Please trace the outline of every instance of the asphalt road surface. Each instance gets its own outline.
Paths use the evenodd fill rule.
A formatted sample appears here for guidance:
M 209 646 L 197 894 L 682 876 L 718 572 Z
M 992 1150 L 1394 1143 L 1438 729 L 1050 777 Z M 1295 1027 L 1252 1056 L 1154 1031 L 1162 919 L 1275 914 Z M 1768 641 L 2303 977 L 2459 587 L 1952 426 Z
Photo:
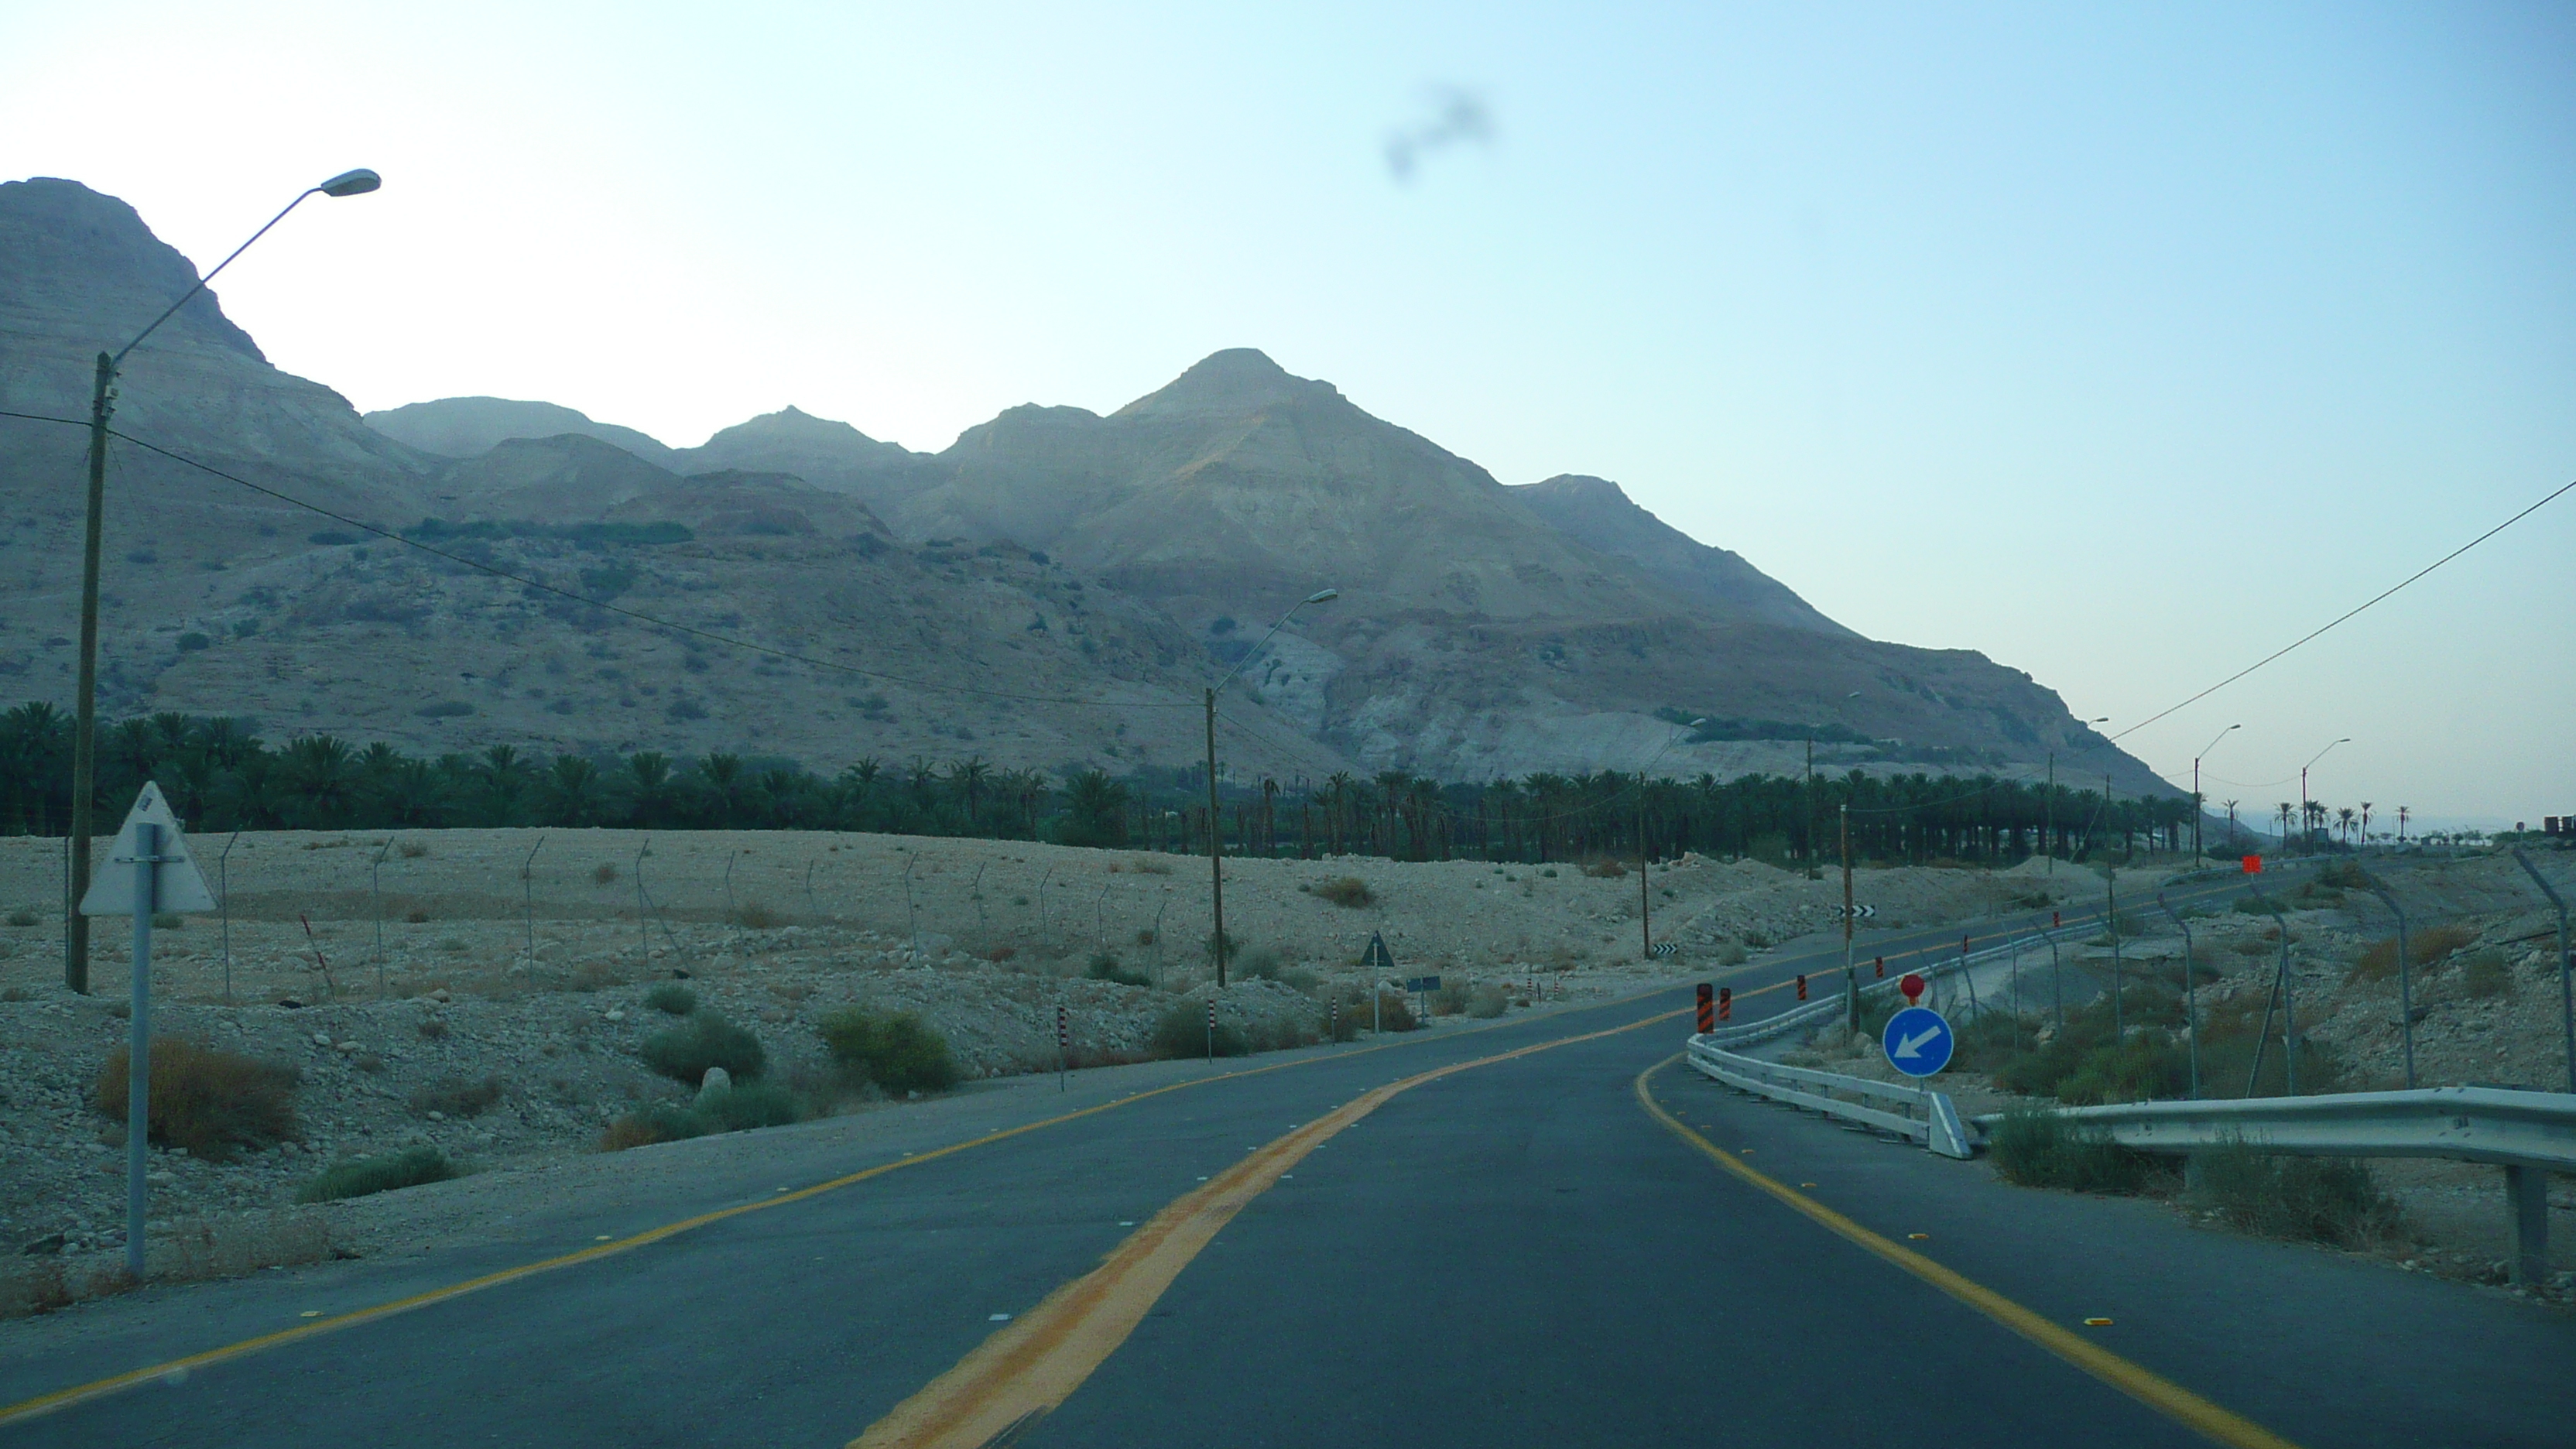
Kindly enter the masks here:
M 774 1172 L 710 1185 L 656 1220 L 558 1218 L 510 1244 L 130 1295 L 0 1336 L 0 1445 L 1023 1445 L 1027 1446 L 1669 1444 L 1936 1446 L 2069 1444 L 2564 1445 L 2576 1440 L 2576 1323 L 2564 1312 L 2342 1256 L 2197 1229 L 2155 1204 L 2013 1190 L 1985 1171 L 1729 1092 L 1677 1066 L 1688 988 L 1623 1003 L 1253 1060 L 1083 1072 L 1064 1096 L 997 1094 L 986 1118 L 901 1111 L 867 1148 L 815 1153 L 808 1129 L 779 1129 Z M 1733 977 L 1747 1015 L 1795 1003 L 1767 985 L 1820 963 L 1790 958 Z M 731 1213 L 658 1237 L 655 1227 L 728 1207 Z

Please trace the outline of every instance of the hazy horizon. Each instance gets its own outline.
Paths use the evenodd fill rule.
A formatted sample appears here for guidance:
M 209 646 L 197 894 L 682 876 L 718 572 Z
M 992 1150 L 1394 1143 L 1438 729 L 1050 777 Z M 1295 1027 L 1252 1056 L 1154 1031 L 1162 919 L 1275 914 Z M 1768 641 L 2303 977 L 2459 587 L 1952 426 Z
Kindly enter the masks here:
M 384 171 L 383 193 L 302 211 L 221 279 L 223 305 L 280 367 L 333 386 L 366 411 L 459 394 L 547 400 L 679 445 L 788 404 L 926 452 L 1019 402 L 1115 409 L 1219 347 L 1252 346 L 1512 482 L 1597 473 L 1691 536 L 1734 551 L 1872 638 L 1985 652 L 2123 731 L 2389 586 L 2576 475 L 2576 15 L 2539 6 L 2456 13 L 2284 6 L 2108 15 L 2040 9 L 1542 13 L 1332 11 L 887 17 L 767 7 L 700 23 L 675 10 L 449 8 L 435 17 L 254 4 L 216 16 L 166 5 L 107 18 L 21 12 L 0 23 L 13 52 L 54 58 L 0 101 L 0 176 L 66 175 L 133 203 L 162 238 L 211 266 L 304 184 L 352 164 Z M 2574 500 L 2564 500 L 2285 661 L 2120 743 L 2188 789 L 2191 755 L 2231 722 L 2203 777 L 2213 798 L 2286 799 L 2302 762 L 2348 735 L 2312 778 L 2317 799 L 2488 825 L 2576 812 Z

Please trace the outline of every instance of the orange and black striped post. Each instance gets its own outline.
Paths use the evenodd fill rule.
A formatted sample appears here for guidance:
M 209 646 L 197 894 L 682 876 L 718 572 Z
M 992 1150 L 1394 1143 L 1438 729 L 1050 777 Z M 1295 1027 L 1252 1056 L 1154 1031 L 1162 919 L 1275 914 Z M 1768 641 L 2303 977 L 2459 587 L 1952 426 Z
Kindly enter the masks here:
M 1875 957 L 1875 975 L 1877 979 L 1885 979 L 1885 961 L 1883 956 Z
M 1714 1018 L 1713 985 L 1701 982 L 1696 989 L 1696 1031 L 1704 1036 L 1713 1030 Z
M 1717 993 L 1717 1021 L 1724 1022 L 1731 1020 L 1731 988 L 1721 987 Z
M 1796 1000 L 1807 1001 L 1809 997 L 1808 977 L 1803 973 L 1799 973 L 1795 979 Z

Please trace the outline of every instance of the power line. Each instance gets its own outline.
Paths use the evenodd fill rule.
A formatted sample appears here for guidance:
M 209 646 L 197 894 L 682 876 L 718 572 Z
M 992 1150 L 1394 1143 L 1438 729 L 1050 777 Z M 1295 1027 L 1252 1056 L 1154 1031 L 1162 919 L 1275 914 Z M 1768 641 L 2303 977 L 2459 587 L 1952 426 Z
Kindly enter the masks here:
M 229 473 L 191 457 L 111 428 L 108 435 L 260 494 L 396 544 L 501 579 L 661 629 L 792 662 L 923 690 L 1021 702 L 1123 709 L 1187 709 L 1199 706 L 1182 703 L 1131 703 L 1026 694 L 933 682 L 818 658 L 774 646 L 760 644 L 609 603 L 444 550 Z M 2 410 L 0 416 L 87 427 L 84 421 Z
M 2192 696 L 2109 737 L 2115 741 L 2164 718 L 2257 671 L 2379 603 L 2576 488 L 2576 480 L 2572 480 L 2542 498 L 2381 593 L 2278 650 Z

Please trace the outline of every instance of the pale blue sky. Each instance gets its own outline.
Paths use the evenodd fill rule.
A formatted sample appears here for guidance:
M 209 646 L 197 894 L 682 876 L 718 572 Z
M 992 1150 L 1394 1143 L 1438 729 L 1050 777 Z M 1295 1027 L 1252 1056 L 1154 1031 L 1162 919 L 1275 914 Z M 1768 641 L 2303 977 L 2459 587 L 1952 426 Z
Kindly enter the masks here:
M 225 306 L 279 362 L 372 408 L 463 392 L 550 399 L 681 443 L 787 402 L 925 450 L 1019 401 L 1114 408 L 1218 347 L 1249 344 L 1518 483 L 1568 470 L 1604 474 L 1695 537 L 1739 550 L 1836 617 L 1879 638 L 1981 650 L 2060 689 L 2080 715 L 2140 720 L 2389 584 L 2576 474 L 2576 17 L 2568 5 L 1455 7 L 379 6 L 240 3 L 0 10 L 0 176 L 67 175 L 124 197 L 203 265 L 307 183 L 351 164 L 383 170 L 384 192 L 300 214 L 224 278 Z M 2262 675 L 2123 741 L 2178 781 L 2210 734 L 2246 722 L 2210 761 L 2213 795 L 2270 803 L 2318 746 L 2351 734 L 2314 780 L 2319 798 L 2506 821 L 2576 808 L 2576 497 Z M 1382 159 L 1388 135 L 1434 118 L 1443 86 L 1481 97 L 1495 136 L 1430 152 L 1404 185 Z

